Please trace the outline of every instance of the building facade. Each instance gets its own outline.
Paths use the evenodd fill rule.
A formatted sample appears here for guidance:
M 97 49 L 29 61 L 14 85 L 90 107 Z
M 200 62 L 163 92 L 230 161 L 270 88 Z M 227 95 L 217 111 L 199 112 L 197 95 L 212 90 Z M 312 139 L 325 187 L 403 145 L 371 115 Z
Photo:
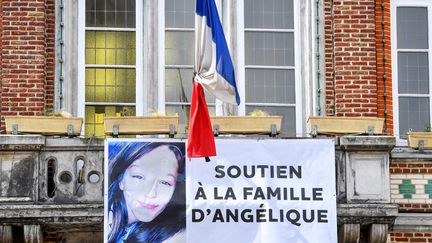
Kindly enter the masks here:
M 384 119 L 383 136 L 334 136 L 336 155 L 339 241 L 346 242 L 426 242 L 432 241 L 432 156 L 429 150 L 414 150 L 408 147 L 406 132 L 430 130 L 432 98 L 430 69 L 432 62 L 430 51 L 432 44 L 430 17 L 432 2 L 424 0 L 216 0 L 235 68 L 239 91 L 242 102 L 238 107 L 223 103 L 206 94 L 210 112 L 214 115 L 246 115 L 258 109 L 273 115 L 283 115 L 281 137 L 308 137 L 307 120 L 309 116 L 372 117 Z M 101 241 L 103 226 L 103 116 L 139 116 L 155 114 L 176 114 L 180 115 L 179 136 L 186 136 L 192 85 L 194 54 L 194 0 L 0 0 L 0 43 L 1 97 L 0 132 L 6 133 L 4 116 L 40 116 L 63 111 L 85 119 L 81 138 L 67 138 L 5 135 L 0 137 L 0 237 L 5 242 L 32 239 L 47 242 Z M 84 180 L 77 180 L 79 173 L 85 173 Z

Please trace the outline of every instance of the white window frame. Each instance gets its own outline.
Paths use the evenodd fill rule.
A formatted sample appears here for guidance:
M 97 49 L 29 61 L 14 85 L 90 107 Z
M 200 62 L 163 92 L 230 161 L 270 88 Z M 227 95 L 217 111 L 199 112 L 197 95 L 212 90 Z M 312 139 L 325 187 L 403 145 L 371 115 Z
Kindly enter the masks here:
M 245 65 L 245 34 L 246 32 L 244 22 L 244 1 L 237 1 L 238 6 L 237 9 L 237 16 L 241 16 L 237 27 L 239 31 L 237 33 L 238 47 L 237 54 L 239 58 L 237 71 L 239 77 L 238 81 L 240 96 L 242 101 L 239 108 L 239 115 L 246 115 L 245 90 L 245 76 L 246 68 L 266 68 L 282 70 L 290 70 L 294 69 L 295 73 L 295 104 L 277 103 L 247 103 L 248 105 L 257 106 L 280 107 L 295 108 L 296 121 L 295 132 L 297 137 L 301 137 L 305 134 L 303 129 L 304 123 L 303 108 L 302 104 L 303 98 L 303 87 L 300 67 L 301 63 L 301 59 L 300 26 L 299 27 L 300 19 L 300 9 L 299 0 L 293 0 L 294 24 L 294 29 L 283 30 L 279 29 L 271 30 L 273 29 L 255 29 L 247 28 L 250 30 L 264 32 L 273 32 L 294 33 L 294 66 L 289 67 L 285 66 L 278 68 L 274 66 L 265 66 Z
M 192 28 L 178 28 L 166 27 L 165 22 L 165 0 L 160 0 L 158 6 L 158 23 L 159 21 L 158 30 L 158 38 L 159 42 L 158 57 L 158 71 L 159 75 L 158 86 L 158 111 L 165 115 L 166 105 L 170 105 L 174 106 L 181 105 L 189 106 L 190 108 L 190 103 L 180 102 L 167 102 L 165 94 L 165 73 L 166 69 L 173 68 L 190 68 L 193 70 L 195 64 L 187 65 L 167 65 L 165 61 L 165 35 L 166 31 L 183 31 L 187 32 L 191 31 L 195 31 L 194 27 Z M 210 104 L 212 105 L 206 104 L 210 107 L 216 106 L 216 115 L 222 115 L 217 108 L 220 101 L 217 99 L 215 99 L 215 103 Z M 221 9 L 221 0 L 215 0 L 216 5 L 221 19 L 222 18 Z M 192 6 L 194 10 L 195 10 L 195 6 Z
M 296 123 L 296 136 L 300 137 L 304 135 L 304 123 L 305 119 L 303 113 L 303 108 L 302 104 L 303 100 L 303 89 L 301 73 L 301 55 L 300 30 L 300 9 L 299 0 L 293 0 L 294 16 L 294 29 L 291 30 L 294 34 L 295 61 L 294 66 L 287 69 L 294 69 L 295 71 L 295 92 L 296 96 L 294 105 L 273 103 L 269 104 L 265 103 L 248 103 L 248 105 L 252 105 L 276 107 L 295 107 Z M 234 51 L 230 48 L 231 55 L 238 57 L 234 64 L 235 68 L 237 85 L 241 102 L 238 108 L 238 115 L 246 116 L 245 91 L 245 71 L 246 67 L 245 62 L 244 37 L 245 33 L 244 22 L 244 1 L 236 1 L 236 12 L 230 14 L 236 14 L 237 18 L 236 29 L 238 30 L 233 33 L 229 27 L 224 29 L 226 38 L 230 37 L 235 39 L 237 43 L 237 47 Z M 160 79 L 158 84 L 159 88 L 159 97 L 158 102 L 160 111 L 164 112 L 166 103 L 173 104 L 172 102 L 165 102 L 165 51 L 165 9 L 164 5 L 165 1 L 160 1 L 159 8 L 159 37 L 159 75 Z M 222 2 L 221 0 L 215 0 L 221 20 L 223 22 Z M 216 107 L 216 115 L 223 115 L 222 110 L 220 107 L 221 101 L 216 99 L 215 103 Z M 229 46 L 230 40 L 227 40 Z M 286 66 L 282 68 L 287 70 Z M 267 28 L 265 31 L 269 31 Z
M 391 3 L 391 36 L 392 70 L 393 106 L 393 118 L 394 136 L 396 137 L 397 145 L 402 146 L 407 146 L 407 139 L 400 139 L 399 128 L 399 97 L 425 97 L 429 98 L 429 111 L 430 115 L 429 120 L 431 123 L 432 119 L 432 51 L 431 53 L 432 47 L 432 1 L 424 0 L 393 0 Z M 428 12 L 428 51 L 413 49 L 397 49 L 397 7 L 426 7 Z M 409 52 L 428 52 L 429 74 L 429 94 L 405 94 L 399 95 L 398 84 L 398 51 Z
M 143 60 L 144 55 L 143 44 L 143 32 L 144 34 L 143 25 L 143 4 L 144 0 L 136 0 L 136 9 L 135 28 L 110 28 L 88 27 L 84 26 L 86 22 L 85 15 L 86 17 L 85 0 L 78 0 L 78 75 L 78 85 L 77 96 L 78 102 L 77 115 L 85 120 L 85 106 L 94 104 L 103 105 L 111 105 L 126 104 L 124 103 L 110 103 L 96 102 L 98 103 L 85 102 L 85 71 L 86 67 L 108 67 L 111 65 L 85 65 L 85 36 L 86 30 L 125 31 L 135 31 L 136 45 L 136 60 L 135 65 L 126 65 L 125 68 L 134 68 L 136 71 L 136 99 L 135 103 L 128 103 L 128 105 L 134 105 L 137 117 L 143 115 L 144 109 L 142 99 L 139 98 L 144 95 L 143 84 L 143 67 L 144 69 Z M 81 135 L 85 134 L 84 128 Z M 115 65 L 115 67 L 119 67 L 122 65 Z
M 143 16 L 145 0 L 136 0 L 136 63 L 135 67 L 136 73 L 136 115 L 144 115 L 147 111 L 148 107 L 144 107 L 146 98 L 142 98 L 146 93 L 144 90 L 145 75 L 144 58 L 149 58 L 145 51 L 152 51 L 156 52 L 157 58 L 157 86 L 154 91 L 157 93 L 157 108 L 158 112 L 165 112 L 166 101 L 165 100 L 165 22 L 165 1 L 157 1 L 157 27 L 157 43 L 158 47 L 154 50 L 145 50 L 144 45 L 147 40 L 144 37 L 144 24 L 150 16 Z M 294 35 L 295 61 L 294 66 L 290 67 L 295 69 L 295 104 L 290 105 L 273 103 L 269 104 L 253 103 L 248 103 L 248 105 L 266 105 L 272 107 L 282 106 L 283 107 L 294 107 L 296 118 L 296 136 L 304 136 L 305 128 L 304 99 L 313 99 L 303 93 L 304 86 L 301 68 L 302 66 L 301 28 L 300 0 L 293 0 L 294 14 Z M 235 1 L 236 7 L 236 11 L 228 14 L 235 14 L 237 19 L 235 29 L 238 30 L 232 33 L 229 25 L 224 30 L 227 38 L 233 38 L 236 43 L 236 48 L 231 49 L 231 55 L 237 57 L 234 63 L 236 73 L 236 77 L 241 103 L 238 108 L 238 115 L 246 115 L 245 94 L 245 54 L 244 45 L 245 41 L 244 20 L 244 1 Z M 78 49 L 77 58 L 78 66 L 77 95 L 77 116 L 85 118 L 85 70 L 86 66 L 85 61 L 85 0 L 78 0 Z M 222 11 L 222 0 L 216 0 L 222 22 L 224 18 Z M 222 109 L 218 109 L 221 102 L 216 99 L 216 115 L 222 115 Z M 232 40 L 227 40 L 229 46 Z

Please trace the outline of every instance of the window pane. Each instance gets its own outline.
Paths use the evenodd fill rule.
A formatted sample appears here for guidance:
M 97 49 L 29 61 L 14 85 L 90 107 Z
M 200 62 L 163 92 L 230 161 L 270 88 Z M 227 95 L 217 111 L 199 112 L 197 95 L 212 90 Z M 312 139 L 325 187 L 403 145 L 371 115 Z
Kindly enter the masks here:
M 424 131 L 426 127 L 430 126 L 429 116 L 430 118 L 429 103 L 429 98 L 405 97 L 399 97 L 399 122 L 400 138 L 406 138 L 406 133 L 411 129 L 414 131 Z
M 397 7 L 397 41 L 399 49 L 428 49 L 428 15 L 426 7 Z
M 186 123 L 188 125 L 190 104 L 193 84 L 193 71 L 192 66 L 194 63 L 194 31 L 189 28 L 194 28 L 195 14 L 195 0 L 165 0 L 165 28 L 167 28 L 165 32 L 165 99 L 166 103 L 165 108 L 167 115 L 171 115 L 178 114 L 180 118 L 179 125 L 179 133 L 183 134 L 187 132 Z M 215 98 L 205 92 L 206 99 L 208 103 L 214 103 Z M 177 28 L 180 30 L 171 30 L 168 28 Z M 171 104 L 175 102 L 185 104 Z M 182 65 L 178 67 L 175 65 Z
M 86 68 L 86 102 L 100 102 L 135 103 L 135 69 L 106 69 L 100 68 L 96 69 L 92 68 Z
M 123 32 L 101 31 L 86 31 L 86 64 L 113 65 L 135 65 L 135 58 L 136 60 L 135 52 L 136 48 L 135 39 L 135 32 Z
M 166 69 L 165 76 L 165 90 L 166 94 L 165 100 L 168 102 L 183 102 L 188 103 L 191 99 L 192 86 L 193 70 L 191 69 L 183 69 L 178 68 L 174 69 Z
M 257 28 L 280 29 L 294 29 L 294 23 L 293 0 L 250 0 L 244 2 L 245 12 L 245 28 Z
M 193 70 L 188 68 L 167 68 L 165 72 L 165 100 L 168 102 L 181 102 L 188 103 L 191 101 L 192 87 Z M 216 98 L 205 90 L 204 90 L 207 103 L 214 103 Z
M 258 69 L 246 69 L 246 98 L 247 102 L 262 103 L 284 103 L 295 104 L 295 77 L 294 70 L 280 70 Z
M 282 107 L 260 106 L 251 106 L 247 105 L 246 108 L 246 113 L 248 114 L 254 111 L 255 110 L 260 110 L 264 111 L 270 115 L 278 115 L 283 116 L 281 128 L 281 136 L 287 137 L 292 137 L 296 136 L 296 132 L 295 127 L 296 127 L 295 108 L 293 107 Z
M 272 33 L 268 32 L 264 33 L 260 32 L 245 32 L 245 48 L 246 60 L 245 58 L 246 65 L 258 65 L 281 66 L 294 66 L 294 33 Z
M 125 106 L 85 106 L 85 136 L 88 137 L 96 136 L 97 137 L 105 137 L 104 131 L 103 120 L 105 116 L 135 116 L 135 107 Z
M 195 6 L 195 0 L 165 0 L 165 17 L 166 27 L 171 28 L 194 28 Z
M 187 64 L 192 65 L 194 61 L 194 33 L 190 31 L 185 32 L 183 31 L 167 31 L 165 35 L 165 63 L 168 65 L 183 65 Z
M 135 0 L 86 0 L 86 27 L 120 27 L 135 28 Z
M 414 53 L 398 52 L 398 89 L 400 94 L 429 94 L 429 74 L 428 53 Z

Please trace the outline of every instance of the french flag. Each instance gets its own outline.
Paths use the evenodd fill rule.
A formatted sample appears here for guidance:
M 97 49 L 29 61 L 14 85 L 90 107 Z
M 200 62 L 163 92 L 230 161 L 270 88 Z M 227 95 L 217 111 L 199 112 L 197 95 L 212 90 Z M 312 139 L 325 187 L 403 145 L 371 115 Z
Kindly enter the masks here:
M 237 88 L 235 78 L 234 68 L 216 6 L 214 0 L 196 0 L 195 33 L 195 51 L 194 82 L 191 103 L 188 145 L 188 158 L 216 156 L 216 152 L 212 128 L 207 106 L 203 90 L 203 87 L 218 99 L 224 102 L 239 105 L 240 99 Z

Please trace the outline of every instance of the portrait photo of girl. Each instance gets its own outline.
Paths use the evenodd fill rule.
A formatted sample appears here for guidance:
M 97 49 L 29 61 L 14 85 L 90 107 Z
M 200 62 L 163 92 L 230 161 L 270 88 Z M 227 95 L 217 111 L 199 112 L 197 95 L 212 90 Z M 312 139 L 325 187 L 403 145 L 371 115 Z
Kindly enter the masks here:
M 185 171 L 185 142 L 159 142 L 135 140 L 108 139 L 105 146 L 107 159 L 105 164 L 107 177 L 105 199 L 105 241 L 112 243 L 135 242 L 158 243 L 175 243 L 186 242 L 185 232 L 186 222 Z

